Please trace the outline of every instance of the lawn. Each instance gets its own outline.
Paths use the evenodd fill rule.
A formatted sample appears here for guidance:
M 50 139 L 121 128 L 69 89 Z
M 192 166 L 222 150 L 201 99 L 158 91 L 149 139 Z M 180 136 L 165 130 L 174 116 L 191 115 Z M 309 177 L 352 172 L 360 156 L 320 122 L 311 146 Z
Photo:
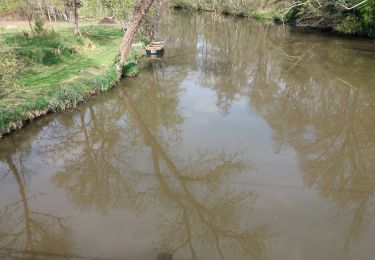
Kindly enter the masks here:
M 120 27 L 116 25 L 91 25 L 85 24 L 81 26 L 82 37 L 74 36 L 71 24 L 60 23 L 53 26 L 53 33 L 51 28 L 46 28 L 46 35 L 39 36 L 35 35 L 30 36 L 24 33 L 27 27 L 21 26 L 3 31 L 0 39 L 7 44 L 22 62 L 23 66 L 19 71 L 15 84 L 5 97 L 0 98 L 0 135 L 16 130 L 21 127 L 25 122 L 48 112 L 62 110 L 76 106 L 79 102 L 83 101 L 91 95 L 100 91 L 107 91 L 116 83 L 117 79 L 114 67 L 114 63 L 123 33 Z M 137 72 L 136 60 L 144 54 L 144 44 L 140 42 L 134 45 L 127 64 L 125 74 L 133 74 Z

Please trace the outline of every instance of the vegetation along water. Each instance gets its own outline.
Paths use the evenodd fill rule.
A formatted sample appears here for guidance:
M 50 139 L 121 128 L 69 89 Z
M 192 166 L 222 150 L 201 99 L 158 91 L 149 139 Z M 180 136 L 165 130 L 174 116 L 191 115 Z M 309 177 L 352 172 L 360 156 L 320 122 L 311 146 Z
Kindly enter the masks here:
M 0 259 L 264 259 L 313 260 L 317 259 L 370 260 L 374 258 L 375 214 L 375 68 L 374 1 L 304 1 L 138 0 L 20 0 L 14 1 L 0 0 L 1 45 L 0 58 L 0 127 L 3 137 L 0 141 Z M 145 45 L 152 40 L 164 41 L 165 54 L 162 58 L 152 59 L 145 57 Z

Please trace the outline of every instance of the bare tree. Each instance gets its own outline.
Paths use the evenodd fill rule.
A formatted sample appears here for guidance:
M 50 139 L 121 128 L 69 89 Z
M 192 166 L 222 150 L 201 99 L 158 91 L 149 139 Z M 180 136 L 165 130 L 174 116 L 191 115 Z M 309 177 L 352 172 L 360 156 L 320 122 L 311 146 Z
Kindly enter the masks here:
M 32 23 L 31 23 L 34 16 L 33 8 L 31 4 L 28 0 L 24 0 L 22 3 L 21 8 L 20 8 L 22 16 L 27 20 L 31 31 L 33 30 Z

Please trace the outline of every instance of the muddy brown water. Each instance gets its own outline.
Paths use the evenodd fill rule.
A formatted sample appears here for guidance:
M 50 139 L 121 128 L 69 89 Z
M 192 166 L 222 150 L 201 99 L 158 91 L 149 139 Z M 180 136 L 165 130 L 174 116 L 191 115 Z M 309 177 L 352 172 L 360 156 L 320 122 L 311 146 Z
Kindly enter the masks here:
M 160 32 L 160 38 L 167 40 L 164 60 L 149 62 L 137 78 L 125 80 L 110 92 L 94 98 L 74 111 L 49 115 L 30 124 L 19 132 L 4 138 L 0 143 L 0 258 L 11 257 L 53 259 L 64 257 L 76 259 L 156 259 L 158 254 L 173 255 L 173 259 L 374 259 L 375 223 L 375 46 L 374 41 L 295 31 L 285 27 L 258 24 L 248 20 L 228 18 L 220 23 L 212 20 L 210 14 L 177 13 L 167 18 Z

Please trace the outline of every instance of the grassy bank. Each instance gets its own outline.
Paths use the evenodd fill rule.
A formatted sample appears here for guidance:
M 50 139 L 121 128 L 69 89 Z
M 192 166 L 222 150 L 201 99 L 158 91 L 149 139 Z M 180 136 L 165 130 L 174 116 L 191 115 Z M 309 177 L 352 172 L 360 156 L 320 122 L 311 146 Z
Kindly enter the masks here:
M 122 36 L 122 31 L 120 27 L 112 25 L 88 25 L 82 26 L 83 36 L 74 36 L 70 24 L 60 24 L 51 29 L 45 29 L 41 32 L 32 34 L 23 32 L 26 28 L 19 27 L 1 32 L 2 48 L 14 56 L 17 63 L 17 72 L 11 84 L 6 87 L 0 98 L 0 136 L 21 128 L 26 122 L 49 112 L 64 110 L 74 107 L 80 102 L 101 91 L 106 91 L 113 87 L 117 81 L 114 63 Z M 135 75 L 139 69 L 136 62 L 144 52 L 144 44 L 140 42 L 133 46 L 129 59 L 124 69 L 124 75 Z

